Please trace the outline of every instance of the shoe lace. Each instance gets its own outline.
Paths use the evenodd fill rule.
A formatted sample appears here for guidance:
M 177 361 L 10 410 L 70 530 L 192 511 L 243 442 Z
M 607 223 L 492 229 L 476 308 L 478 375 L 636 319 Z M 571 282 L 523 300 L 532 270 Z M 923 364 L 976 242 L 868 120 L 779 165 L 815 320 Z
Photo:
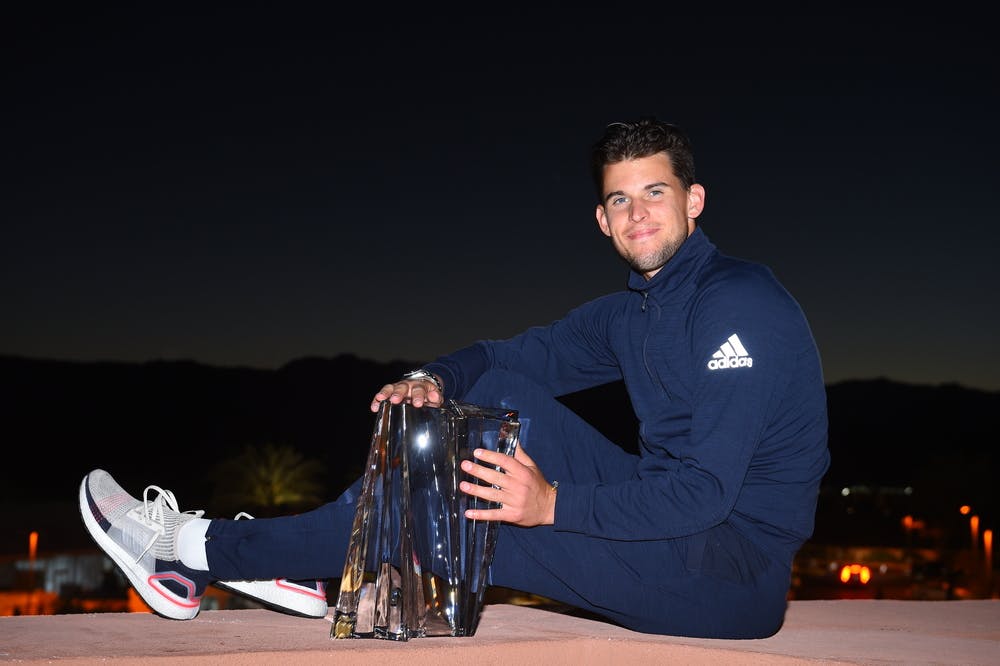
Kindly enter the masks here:
M 197 519 L 203 515 L 205 510 L 192 510 L 181 512 L 176 498 L 172 492 L 151 484 L 143 491 L 143 508 L 140 517 L 144 524 L 154 530 L 153 534 L 136 560 L 137 563 L 166 532 L 166 516 L 167 512 L 190 514 Z M 152 500 L 148 499 L 151 492 L 155 492 L 156 496 Z

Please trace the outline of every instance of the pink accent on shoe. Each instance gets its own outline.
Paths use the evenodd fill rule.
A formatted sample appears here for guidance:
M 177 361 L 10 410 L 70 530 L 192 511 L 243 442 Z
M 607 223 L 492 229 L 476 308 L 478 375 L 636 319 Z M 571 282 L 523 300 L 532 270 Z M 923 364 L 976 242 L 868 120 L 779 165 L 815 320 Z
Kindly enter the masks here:
M 148 576 L 147 583 L 162 596 L 169 601 L 183 608 L 194 608 L 200 605 L 201 597 L 194 596 L 196 589 L 195 584 L 187 578 L 173 572 L 166 572 Z M 172 580 L 181 584 L 189 589 L 189 596 L 186 602 L 179 599 L 176 594 L 163 587 L 161 580 Z
M 325 583 L 318 581 L 316 590 L 293 583 L 285 579 L 275 579 L 276 586 L 320 599 L 326 601 L 325 587 Z

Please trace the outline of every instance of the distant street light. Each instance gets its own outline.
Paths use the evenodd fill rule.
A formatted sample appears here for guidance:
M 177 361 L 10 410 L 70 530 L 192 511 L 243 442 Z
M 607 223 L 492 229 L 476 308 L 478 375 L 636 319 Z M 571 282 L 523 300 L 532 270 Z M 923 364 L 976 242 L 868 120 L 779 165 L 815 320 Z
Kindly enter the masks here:
M 36 615 L 35 602 L 35 596 L 36 578 L 35 568 L 38 540 L 38 531 L 32 531 L 29 536 L 29 564 L 30 570 L 29 577 L 30 591 L 29 614 Z
M 991 581 L 993 568 L 992 557 L 992 542 L 993 532 L 991 529 L 983 530 L 983 537 L 984 553 L 987 581 Z

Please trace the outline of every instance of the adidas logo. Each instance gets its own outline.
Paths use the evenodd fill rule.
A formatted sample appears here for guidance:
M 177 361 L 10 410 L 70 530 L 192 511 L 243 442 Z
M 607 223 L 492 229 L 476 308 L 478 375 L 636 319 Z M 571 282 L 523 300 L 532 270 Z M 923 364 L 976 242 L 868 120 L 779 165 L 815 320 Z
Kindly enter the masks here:
M 748 352 L 741 342 L 737 335 L 733 334 L 721 346 L 719 350 L 714 353 L 712 357 L 708 362 L 707 366 L 709 370 L 714 370 L 743 367 L 752 367 L 753 361 Z

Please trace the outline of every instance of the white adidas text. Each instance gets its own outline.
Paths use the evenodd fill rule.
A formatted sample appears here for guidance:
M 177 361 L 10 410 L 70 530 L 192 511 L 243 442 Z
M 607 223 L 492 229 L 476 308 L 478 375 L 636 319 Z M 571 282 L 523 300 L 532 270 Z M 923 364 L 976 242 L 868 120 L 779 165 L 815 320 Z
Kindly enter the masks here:
M 707 367 L 711 370 L 742 367 L 752 367 L 753 363 L 753 359 L 750 357 L 734 357 L 730 358 L 713 359 L 708 362 Z

